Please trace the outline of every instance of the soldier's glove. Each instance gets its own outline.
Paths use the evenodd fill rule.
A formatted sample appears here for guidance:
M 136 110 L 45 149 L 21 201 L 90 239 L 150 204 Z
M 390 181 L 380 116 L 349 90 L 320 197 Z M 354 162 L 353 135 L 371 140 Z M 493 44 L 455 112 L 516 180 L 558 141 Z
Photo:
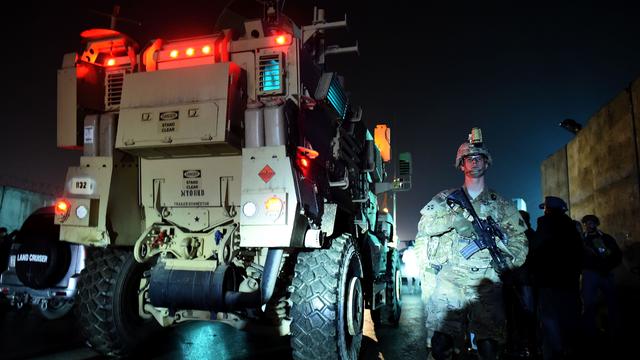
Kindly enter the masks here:
M 453 222 L 452 226 L 456 231 L 458 235 L 465 238 L 469 238 L 473 236 L 474 232 L 473 224 L 462 216 L 456 216 Z

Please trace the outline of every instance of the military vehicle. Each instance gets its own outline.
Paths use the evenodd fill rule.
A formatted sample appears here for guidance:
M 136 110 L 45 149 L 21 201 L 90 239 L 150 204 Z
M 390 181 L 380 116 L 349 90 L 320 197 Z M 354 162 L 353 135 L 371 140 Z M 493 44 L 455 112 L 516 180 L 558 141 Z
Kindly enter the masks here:
M 59 240 L 59 225 L 54 224 L 54 206 L 39 208 L 25 220 L 20 229 L 13 237 L 6 265 L 0 273 L 0 290 L 10 305 L 20 309 L 27 309 L 31 305 L 43 317 L 51 320 L 60 318 L 70 313 L 74 305 L 77 289 L 77 282 L 79 274 L 84 267 L 85 252 L 83 245 L 66 243 Z
M 165 327 L 191 320 L 221 321 L 241 329 L 270 327 L 282 335 L 290 334 L 293 358 L 357 359 L 362 339 L 364 310 L 369 308 L 376 323 L 398 323 L 401 309 L 399 259 L 393 246 L 394 222 L 390 214 L 379 209 L 378 196 L 386 191 L 407 189 L 409 181 L 386 181 L 390 157 L 389 128 L 379 126 L 376 139 L 365 124 L 361 109 L 351 102 L 341 76 L 326 69 L 325 56 L 357 51 L 357 46 L 342 48 L 325 44 L 326 31 L 346 26 L 346 21 L 326 22 L 323 9 L 314 9 L 314 23 L 300 28 L 281 12 L 279 3 L 266 1 L 262 18 L 244 20 L 239 31 L 225 29 L 213 34 L 177 40 L 155 39 L 142 48 L 131 38 L 113 29 L 93 29 L 83 32 L 84 50 L 65 55 L 58 76 L 58 146 L 84 149 L 79 166 L 69 168 L 56 218 L 61 240 L 93 247 L 79 281 L 79 317 L 90 346 L 107 355 L 129 354 L 158 324 Z

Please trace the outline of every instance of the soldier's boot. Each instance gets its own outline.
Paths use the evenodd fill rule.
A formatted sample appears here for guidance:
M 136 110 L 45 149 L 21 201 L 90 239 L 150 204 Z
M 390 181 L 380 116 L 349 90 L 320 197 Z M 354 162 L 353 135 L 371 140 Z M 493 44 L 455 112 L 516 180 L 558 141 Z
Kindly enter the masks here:
M 431 340 L 431 353 L 432 357 L 436 360 L 448 360 L 452 358 L 453 352 L 453 337 L 444 333 L 436 331 L 433 336 Z
M 484 339 L 478 340 L 476 342 L 478 350 L 479 359 L 484 360 L 494 360 L 498 358 L 498 341 L 491 339 Z

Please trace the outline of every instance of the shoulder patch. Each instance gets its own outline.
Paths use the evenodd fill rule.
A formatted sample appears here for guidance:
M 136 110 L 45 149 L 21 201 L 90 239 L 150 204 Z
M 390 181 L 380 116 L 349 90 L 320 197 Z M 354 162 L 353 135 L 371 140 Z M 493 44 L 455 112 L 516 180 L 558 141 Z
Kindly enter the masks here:
M 446 206 L 446 199 L 450 192 L 449 190 L 445 190 L 440 192 L 433 197 L 429 203 L 422 208 L 420 212 L 423 216 L 424 215 L 443 209 L 448 209 L 448 206 Z

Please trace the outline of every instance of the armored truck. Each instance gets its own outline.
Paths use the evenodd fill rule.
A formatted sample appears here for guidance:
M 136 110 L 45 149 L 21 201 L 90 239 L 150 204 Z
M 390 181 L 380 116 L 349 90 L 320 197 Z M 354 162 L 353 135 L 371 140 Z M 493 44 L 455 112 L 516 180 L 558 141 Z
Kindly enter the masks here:
M 395 190 L 405 190 L 407 182 L 390 180 L 390 130 L 385 126 L 369 130 L 361 108 L 352 103 L 343 77 L 325 67 L 325 56 L 357 51 L 357 46 L 341 47 L 326 45 L 326 32 L 346 26 L 346 21 L 326 22 L 323 10 L 315 8 L 313 24 L 300 27 L 283 14 L 276 2 L 266 1 L 262 18 L 243 20 L 240 29 L 224 29 L 213 34 L 175 40 L 158 38 L 141 47 L 134 39 L 114 29 L 92 29 L 82 32 L 83 49 L 65 55 L 58 76 L 58 146 L 83 150 L 79 165 L 68 169 L 63 196 L 57 201 L 55 223 L 60 225 L 60 240 L 90 247 L 79 281 L 78 311 L 82 330 L 92 348 L 106 355 L 127 355 L 155 329 L 194 320 L 220 321 L 241 329 L 268 327 L 290 337 L 294 359 L 356 359 L 360 350 L 365 309 L 369 309 L 376 324 L 398 324 L 401 308 L 399 257 L 394 247 L 393 217 L 379 207 L 379 198 Z

